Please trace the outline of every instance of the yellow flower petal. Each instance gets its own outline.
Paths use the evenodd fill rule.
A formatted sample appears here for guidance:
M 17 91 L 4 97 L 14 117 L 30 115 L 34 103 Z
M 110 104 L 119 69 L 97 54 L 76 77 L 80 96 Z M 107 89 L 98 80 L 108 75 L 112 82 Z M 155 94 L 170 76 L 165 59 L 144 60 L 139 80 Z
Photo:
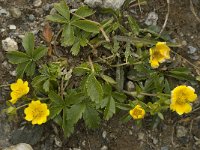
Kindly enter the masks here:
M 145 114 L 145 110 L 139 105 L 136 105 L 133 109 L 129 111 L 129 113 L 133 118 L 134 119 L 140 119 L 144 118 Z
M 183 113 L 187 113 L 191 112 L 192 108 L 190 104 L 188 103 L 181 104 L 173 103 L 175 104 L 170 104 L 170 109 L 177 112 L 179 115 L 182 115 Z

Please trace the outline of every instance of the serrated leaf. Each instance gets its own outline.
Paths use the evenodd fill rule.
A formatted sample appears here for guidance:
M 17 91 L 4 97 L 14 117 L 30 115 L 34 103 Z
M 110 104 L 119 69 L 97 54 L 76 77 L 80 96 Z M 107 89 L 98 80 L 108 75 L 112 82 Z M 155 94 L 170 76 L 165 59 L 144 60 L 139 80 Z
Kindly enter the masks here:
M 54 103 L 55 103 L 59 105 L 64 105 L 64 101 L 62 100 L 61 96 L 60 96 L 56 93 L 54 91 L 50 91 L 48 95 L 49 99 Z
M 47 52 L 48 51 L 47 47 L 43 46 L 39 46 L 39 47 L 35 49 L 33 53 L 33 57 L 34 61 L 36 61 L 43 57 Z
M 93 101 L 97 103 L 98 103 L 102 100 L 103 94 L 103 90 L 101 85 L 94 75 L 95 74 L 90 74 L 87 79 L 86 84 L 87 93 L 88 95 L 91 99 Z
M 83 115 L 83 118 L 87 127 L 92 128 L 97 128 L 100 123 L 100 118 L 98 113 L 97 110 L 93 109 L 95 108 L 90 107 L 86 107 L 86 109 Z
M 78 122 L 78 120 L 82 118 L 82 114 L 84 113 L 86 106 L 84 103 L 81 103 L 73 105 L 69 110 L 68 108 L 67 116 L 67 120 L 73 123 L 74 124 Z
M 80 18 L 81 16 L 83 18 L 87 17 L 95 13 L 96 12 L 89 8 L 88 6 L 83 6 L 78 8 L 78 10 L 75 12 L 76 15 L 75 15 L 72 17 L 71 21 L 77 20 L 82 18 Z M 75 16 L 78 15 L 78 16 Z M 77 17 L 80 16 L 80 17 Z
M 16 69 L 17 77 L 18 78 L 23 78 L 23 76 L 27 68 L 27 66 L 32 62 L 29 61 L 24 63 L 18 64 L 18 65 Z
M 112 96 L 109 96 L 108 102 L 104 112 L 104 116 L 105 120 L 109 120 L 113 115 L 114 113 L 115 115 L 115 102 Z
M 134 18 L 129 15 L 128 18 L 128 20 L 131 30 L 134 35 L 138 35 L 139 33 L 139 26 Z
M 23 46 L 26 51 L 27 54 L 32 57 L 34 49 L 34 34 L 32 33 L 26 33 L 25 37 L 23 38 L 22 43 Z
M 84 93 L 73 93 L 69 94 L 68 96 L 66 96 L 65 100 L 65 104 L 69 106 L 70 105 L 72 105 L 80 103 L 85 99 L 85 97 Z
M 80 51 L 80 44 L 77 40 L 73 45 L 70 51 L 71 51 L 72 55 L 76 56 L 76 54 L 77 56 Z
M 112 78 L 109 76 L 105 75 L 101 75 L 102 79 L 103 79 L 108 83 L 112 84 L 116 84 L 116 81 Z
M 120 92 L 112 92 L 111 94 L 113 98 L 119 102 L 123 103 L 127 98 L 127 97 L 124 93 Z
M 25 71 L 27 76 L 33 76 L 35 72 L 36 64 L 35 62 L 31 61 L 30 62 L 27 66 L 26 70 Z
M 64 136 L 67 137 L 69 137 L 74 131 L 74 123 L 68 120 L 68 110 L 69 109 L 65 108 L 63 110 L 63 120 L 62 127 L 64 132 Z
M 25 53 L 17 51 L 10 51 L 12 52 L 8 52 L 7 55 L 6 55 L 10 63 L 15 64 L 23 63 L 29 61 L 30 59 L 30 57 Z
M 118 52 L 119 48 L 120 48 L 119 43 L 117 40 L 114 40 L 114 45 L 112 50 L 112 54 L 113 52 L 114 54 Z
M 62 42 L 62 46 L 69 46 L 73 45 L 75 40 L 74 31 L 73 27 L 69 24 L 65 24 L 67 25 L 64 25 L 62 35 L 62 39 L 63 37 Z
M 49 92 L 50 85 L 50 81 L 48 80 L 46 80 L 43 85 L 43 88 L 45 92 Z
M 54 7 L 59 14 L 62 15 L 68 22 L 70 19 L 70 13 L 69 8 L 64 0 L 60 0 L 62 1 L 60 3 L 56 3 L 55 2 Z
M 65 18 L 58 14 L 52 14 L 54 15 L 50 15 L 46 16 L 46 20 L 53 22 L 60 23 L 67 23 L 67 20 Z
M 51 107 L 50 108 L 50 114 L 49 118 L 52 119 L 56 117 L 58 115 L 59 115 L 63 108 L 63 105 L 58 105 L 53 103 Z
M 98 33 L 99 33 L 99 28 L 98 24 L 88 20 L 75 20 L 77 21 L 73 21 L 71 24 L 87 32 Z
M 122 110 L 129 110 L 133 107 L 130 107 L 130 105 L 121 103 L 116 103 L 116 107 Z
M 36 87 L 37 86 L 42 82 L 48 79 L 48 77 L 41 75 L 34 77 L 31 83 L 33 87 Z

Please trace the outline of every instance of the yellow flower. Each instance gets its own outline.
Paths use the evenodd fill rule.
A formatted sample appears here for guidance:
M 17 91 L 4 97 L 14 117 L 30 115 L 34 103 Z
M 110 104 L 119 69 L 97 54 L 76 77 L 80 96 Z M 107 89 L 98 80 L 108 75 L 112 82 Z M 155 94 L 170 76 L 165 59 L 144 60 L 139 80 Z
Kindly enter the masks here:
M 10 93 L 11 98 L 10 102 L 13 104 L 15 104 L 19 98 L 20 98 L 25 95 L 29 92 L 28 82 L 26 81 L 22 82 L 24 81 L 22 79 L 18 79 L 16 83 L 12 83 L 10 86 L 11 90 L 12 90 L 11 95 Z
M 159 63 L 163 63 L 166 59 L 170 59 L 170 54 L 169 56 L 170 49 L 166 44 L 166 42 L 157 42 L 156 46 L 151 48 L 150 49 L 150 59 L 149 63 L 150 63 L 152 68 L 157 68 L 159 67 Z
M 189 86 L 182 85 L 178 86 L 172 90 L 171 95 L 171 100 L 170 109 L 173 111 L 175 111 L 180 115 L 184 114 L 182 113 L 187 113 L 191 112 L 192 109 L 191 102 L 194 102 L 197 98 L 197 94 L 195 94 L 195 90 L 191 87 Z
M 26 116 L 25 115 L 25 120 L 30 121 L 32 121 L 33 126 L 35 124 L 41 125 L 41 124 L 46 122 L 47 120 L 47 116 L 49 116 L 50 112 L 48 108 L 47 109 L 47 104 L 45 103 L 41 103 L 38 99 L 37 101 L 33 101 L 29 104 L 27 108 L 25 108 L 24 112 Z
M 139 105 L 136 105 L 133 109 L 129 111 L 129 113 L 133 118 L 134 119 L 140 119 L 144 118 L 145 114 L 145 110 Z

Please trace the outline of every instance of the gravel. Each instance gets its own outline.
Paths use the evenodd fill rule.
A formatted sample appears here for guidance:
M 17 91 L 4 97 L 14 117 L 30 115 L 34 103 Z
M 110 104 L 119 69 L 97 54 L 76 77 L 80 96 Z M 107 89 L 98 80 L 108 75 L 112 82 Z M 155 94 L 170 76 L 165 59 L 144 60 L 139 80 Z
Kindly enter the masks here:
M 7 52 L 10 51 L 14 51 L 18 50 L 18 46 L 16 41 L 15 40 L 10 38 L 11 37 L 8 37 L 4 40 L 2 40 L 2 44 L 3 50 Z

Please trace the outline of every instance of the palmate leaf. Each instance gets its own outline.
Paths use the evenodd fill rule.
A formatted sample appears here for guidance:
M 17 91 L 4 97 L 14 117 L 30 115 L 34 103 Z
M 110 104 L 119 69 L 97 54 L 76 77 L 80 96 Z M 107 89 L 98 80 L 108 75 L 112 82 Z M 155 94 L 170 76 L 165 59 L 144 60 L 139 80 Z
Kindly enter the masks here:
M 97 110 L 91 107 L 87 106 L 85 111 L 83 115 L 83 118 L 87 127 L 92 128 L 97 128 L 100 123 L 100 118 L 98 113 Z
M 26 51 L 27 55 L 30 55 L 28 56 L 32 57 L 34 49 L 34 34 L 32 33 L 26 33 L 25 37 L 23 38 L 22 43 L 23 46 Z
M 27 66 L 32 62 L 29 61 L 27 62 L 26 62 L 18 64 L 17 69 L 16 67 L 17 78 L 23 78 L 23 76 L 27 68 Z
M 52 103 L 52 106 L 50 108 L 50 114 L 49 118 L 52 119 L 56 117 L 56 116 L 60 114 L 63 108 L 63 105 L 59 105 L 54 103 Z
M 71 23 L 71 24 L 87 32 L 98 33 L 99 33 L 99 25 L 97 23 L 87 20 L 77 20 L 72 22 Z
M 28 61 L 31 63 L 28 64 L 26 69 L 25 72 L 27 75 L 28 76 L 33 76 L 35 72 L 36 64 L 34 61 Z
M 101 85 L 94 75 L 93 73 L 89 75 L 86 82 L 86 88 L 88 96 L 92 99 L 91 100 L 97 103 L 98 103 L 102 100 L 103 94 L 103 90 Z
M 7 57 L 10 63 L 14 64 L 18 64 L 26 62 L 30 60 L 30 57 L 25 53 L 17 51 L 11 51 L 7 53 Z
M 128 22 L 130 26 L 131 30 L 134 35 L 138 35 L 139 33 L 139 26 L 134 18 L 130 16 L 128 16 Z
M 73 16 L 71 20 L 72 21 L 77 20 L 82 18 L 79 17 L 83 17 L 84 18 L 90 16 L 96 12 L 94 11 L 87 6 L 83 6 L 79 8 L 78 9 L 75 13 L 76 15 Z
M 48 95 L 49 99 L 54 103 L 55 103 L 59 105 L 64 105 L 64 102 L 62 98 L 60 97 L 62 96 L 60 96 L 56 93 L 54 91 L 50 91 Z
M 56 3 L 55 2 L 54 7 L 59 14 L 62 15 L 68 22 L 70 19 L 70 13 L 69 8 L 64 0 L 61 0 L 60 3 Z
M 39 85 L 44 81 L 48 79 L 48 77 L 43 75 L 39 75 L 39 76 L 34 77 L 31 83 L 33 87 L 35 87 Z
M 76 54 L 77 56 L 80 51 L 80 42 L 77 40 L 76 40 L 70 51 L 71 51 L 72 55 L 76 56 Z

